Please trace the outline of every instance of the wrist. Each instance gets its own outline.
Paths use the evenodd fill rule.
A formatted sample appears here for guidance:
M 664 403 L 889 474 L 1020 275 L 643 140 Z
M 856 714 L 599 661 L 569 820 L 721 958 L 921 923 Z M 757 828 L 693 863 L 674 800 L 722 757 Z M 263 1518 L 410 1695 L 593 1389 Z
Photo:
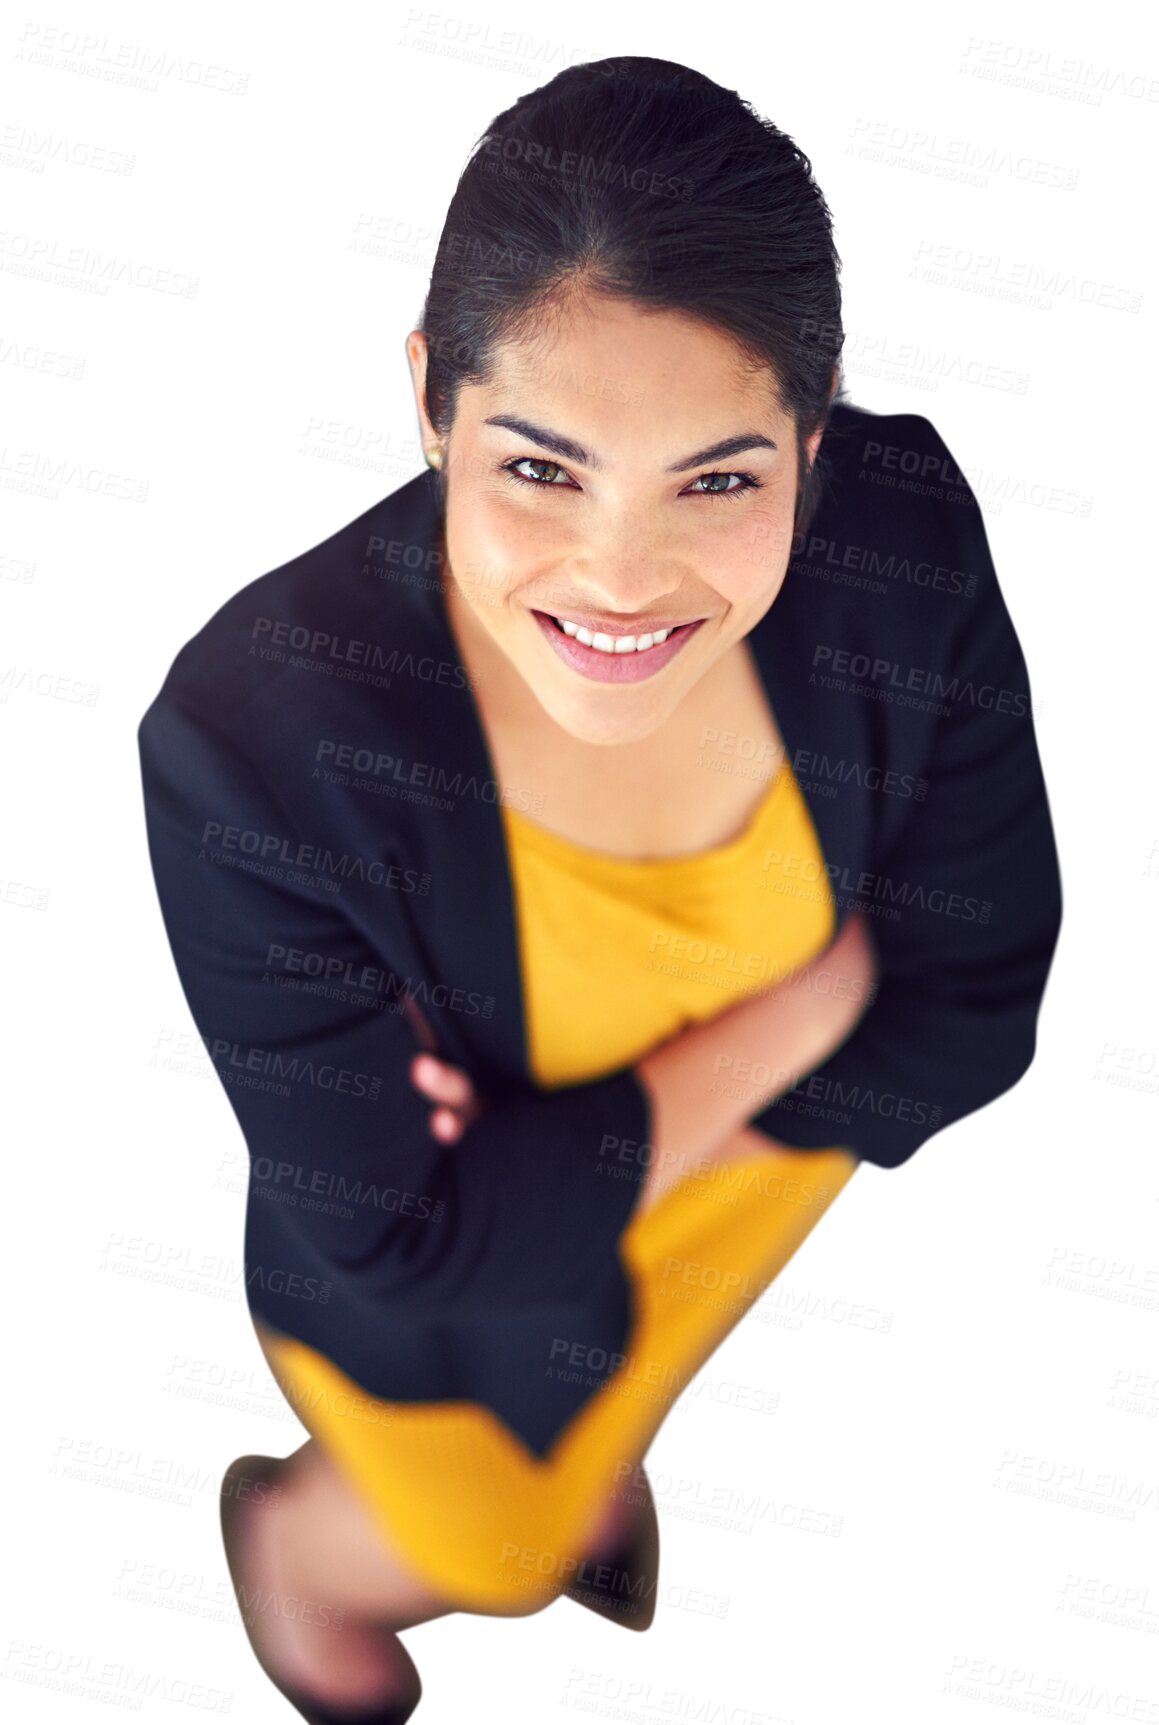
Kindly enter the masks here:
M 727 1126 L 722 1116 L 721 1097 L 714 1093 L 712 1077 L 705 1064 L 712 1065 L 711 1043 L 704 1037 L 699 1026 L 692 1026 L 646 1053 L 636 1064 L 636 1072 L 650 1102 L 652 1155 L 672 1161 L 689 1171 L 715 1147 Z

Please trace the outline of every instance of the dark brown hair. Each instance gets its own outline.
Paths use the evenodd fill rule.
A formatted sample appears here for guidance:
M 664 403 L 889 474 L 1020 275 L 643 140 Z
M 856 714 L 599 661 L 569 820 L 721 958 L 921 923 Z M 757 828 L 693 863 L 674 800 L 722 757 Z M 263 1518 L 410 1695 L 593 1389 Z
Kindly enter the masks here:
M 807 158 L 794 142 L 739 97 L 692 68 L 651 57 L 620 56 L 569 67 L 500 114 L 477 142 L 450 201 L 419 326 L 428 342 L 427 411 L 441 439 L 450 434 L 461 384 L 486 382 L 496 346 L 542 327 L 545 314 L 575 293 L 616 295 L 647 307 L 685 311 L 733 338 L 745 361 L 771 369 L 781 409 L 794 419 L 798 448 L 797 532 L 809 525 L 824 481 L 822 457 L 805 477 L 803 440 L 827 421 L 834 368 L 841 397 L 841 301 L 831 216 Z M 445 502 L 446 468 L 438 487 Z

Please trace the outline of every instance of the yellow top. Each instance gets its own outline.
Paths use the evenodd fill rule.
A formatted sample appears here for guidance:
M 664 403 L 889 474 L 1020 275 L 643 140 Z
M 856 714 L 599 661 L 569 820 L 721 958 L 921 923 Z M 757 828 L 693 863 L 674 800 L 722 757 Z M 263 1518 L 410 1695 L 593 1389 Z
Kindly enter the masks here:
M 689 1023 L 709 1019 L 747 995 L 770 987 L 829 943 L 835 928 L 835 910 L 807 806 L 786 759 L 743 831 L 726 843 L 693 854 L 645 859 L 619 858 L 560 837 L 509 806 L 503 809 L 515 881 L 533 1071 L 541 1084 L 550 1087 L 592 1078 L 630 1062 Z
M 463 1610 L 518 1612 L 532 1595 L 557 1593 L 573 1579 L 612 1494 L 630 1491 L 632 1473 L 682 1389 L 787 1262 L 858 1164 L 843 1147 L 796 1152 L 770 1142 L 770 1147 L 684 1179 L 647 1211 L 633 1214 L 620 1242 L 634 1297 L 634 1322 L 623 1362 L 540 1459 L 490 1410 L 474 1402 L 396 1403 L 372 1399 L 323 1356 L 300 1342 L 260 1330 L 279 1381 L 303 1422 L 347 1475 L 401 1562 Z M 511 807 L 502 808 L 514 884 L 532 1070 L 545 1089 L 587 1079 L 628 1063 L 690 1022 L 711 1018 L 754 989 L 766 989 L 829 944 L 836 912 L 811 816 L 787 760 L 740 836 L 694 855 L 648 859 L 618 858 L 562 838 Z M 541 1365 L 546 1372 L 604 1373 L 606 1362 L 585 1362 L 582 1337 L 566 1337 L 563 1358 Z

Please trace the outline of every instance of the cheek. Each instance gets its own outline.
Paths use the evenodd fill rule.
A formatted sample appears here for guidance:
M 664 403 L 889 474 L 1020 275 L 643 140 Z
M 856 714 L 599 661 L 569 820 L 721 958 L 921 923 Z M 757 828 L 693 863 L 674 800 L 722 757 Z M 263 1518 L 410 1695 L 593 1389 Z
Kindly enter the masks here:
M 513 581 L 530 577 L 548 563 L 573 548 L 576 535 L 564 509 L 531 508 L 511 494 L 513 487 L 509 481 L 501 480 L 477 485 L 463 501 L 461 544 L 495 571 L 509 569 Z
M 745 509 L 746 519 L 730 537 L 730 565 L 735 579 L 755 594 L 765 594 L 772 583 L 779 584 L 785 573 L 792 550 L 793 500 L 782 498 L 767 506 L 762 504 Z
M 452 568 L 466 600 L 481 609 L 501 605 L 507 595 L 526 583 L 550 556 L 559 535 L 553 536 L 548 525 L 515 506 L 506 494 L 506 481 L 477 483 L 449 493 L 446 515 L 447 546 Z

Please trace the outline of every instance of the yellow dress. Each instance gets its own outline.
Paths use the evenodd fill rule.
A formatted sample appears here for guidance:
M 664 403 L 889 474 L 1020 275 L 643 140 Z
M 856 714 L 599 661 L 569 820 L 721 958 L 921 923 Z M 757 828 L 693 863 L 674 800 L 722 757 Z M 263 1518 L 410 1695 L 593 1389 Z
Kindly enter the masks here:
M 361 1495 L 400 1563 L 460 1609 L 506 1615 L 526 1610 L 532 1596 L 555 1596 L 569 1584 L 618 1484 L 629 1479 L 680 1392 L 798 1248 L 858 1164 L 849 1149 L 794 1150 L 770 1146 L 680 1181 L 651 1209 L 633 1215 L 620 1243 L 634 1291 L 636 1319 L 621 1362 L 541 1459 L 493 1413 L 475 1402 L 393 1403 L 370 1397 L 323 1356 L 295 1339 L 261 1332 L 279 1381 L 301 1420 Z M 687 856 L 642 860 L 619 858 L 565 840 L 509 806 L 502 809 L 513 872 L 532 1069 L 544 1089 L 585 1080 L 630 1062 L 688 1023 L 713 1017 L 755 989 L 764 989 L 817 954 L 834 936 L 835 910 L 814 826 L 787 760 L 742 834 L 724 845 Z M 544 1370 L 602 1373 L 607 1362 L 585 1361 L 582 1338 L 561 1338 L 560 1356 Z

